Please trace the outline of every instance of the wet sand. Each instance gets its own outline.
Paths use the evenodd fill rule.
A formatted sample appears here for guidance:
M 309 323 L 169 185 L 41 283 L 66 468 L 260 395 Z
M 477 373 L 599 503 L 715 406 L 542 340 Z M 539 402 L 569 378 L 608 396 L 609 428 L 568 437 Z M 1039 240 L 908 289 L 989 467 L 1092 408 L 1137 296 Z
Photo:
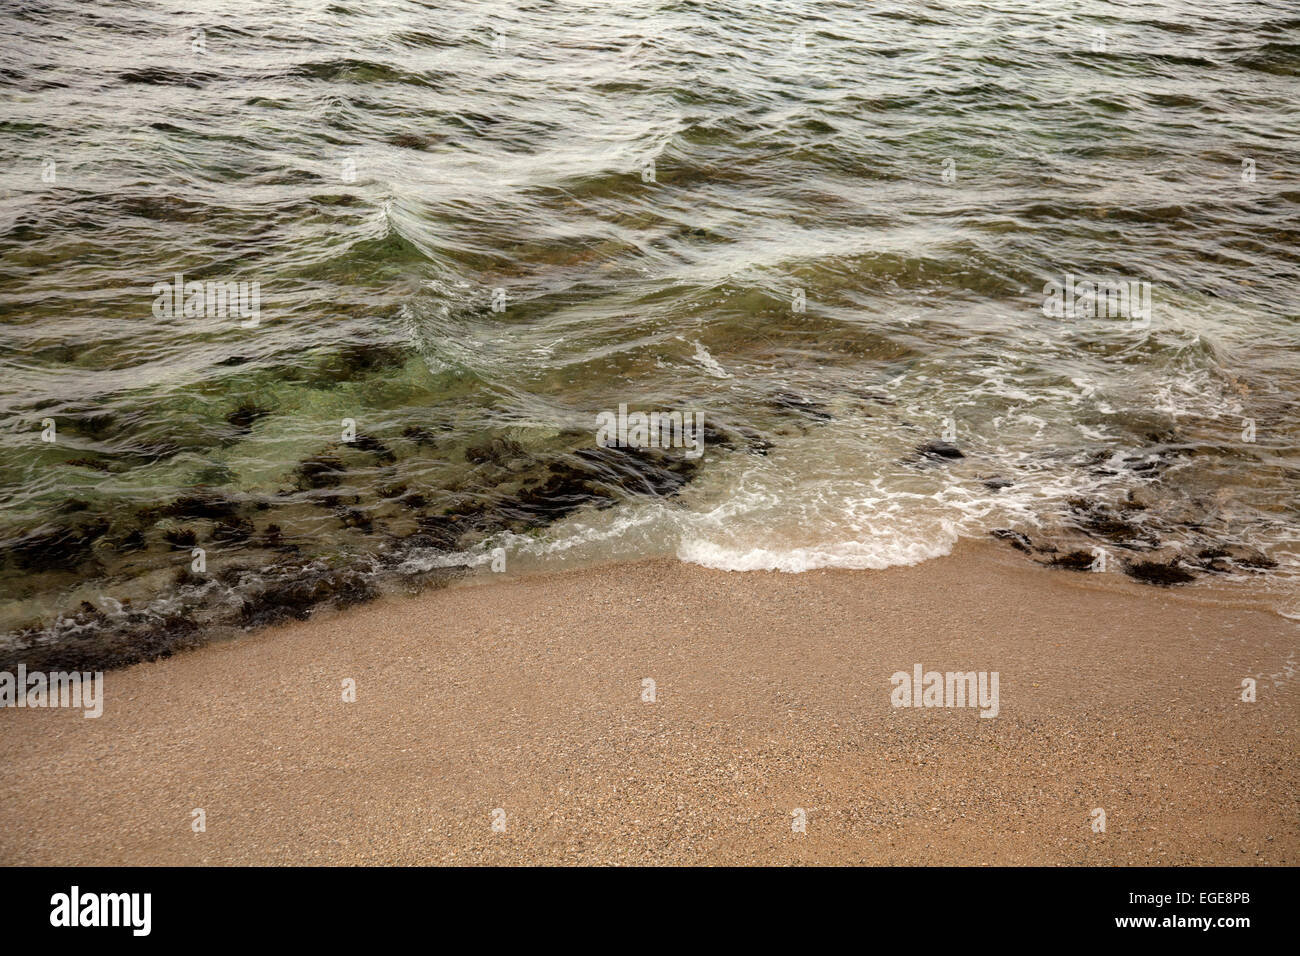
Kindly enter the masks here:
M 0 864 L 662 864 L 1294 864 L 1300 860 L 1300 702 L 1295 679 L 1300 626 L 1253 604 L 1242 592 L 1155 588 L 1102 576 L 1039 568 L 993 545 L 965 544 L 948 558 L 879 572 L 726 573 L 660 560 L 493 581 L 384 601 L 107 674 L 103 717 L 58 710 L 0 710 Z M 890 675 L 919 663 L 928 670 L 998 671 L 1000 714 L 985 720 L 976 709 L 892 708 Z M 1244 677 L 1258 679 L 1258 701 L 1239 700 Z M 1093 808 L 1105 809 L 1106 832 L 1092 831 Z M 206 833 L 191 829 L 194 808 L 206 813 Z M 356 681 L 356 702 L 342 700 L 345 678 Z M 655 681 L 655 702 L 642 701 L 644 678 Z M 807 832 L 792 830 L 796 809 L 803 809 Z

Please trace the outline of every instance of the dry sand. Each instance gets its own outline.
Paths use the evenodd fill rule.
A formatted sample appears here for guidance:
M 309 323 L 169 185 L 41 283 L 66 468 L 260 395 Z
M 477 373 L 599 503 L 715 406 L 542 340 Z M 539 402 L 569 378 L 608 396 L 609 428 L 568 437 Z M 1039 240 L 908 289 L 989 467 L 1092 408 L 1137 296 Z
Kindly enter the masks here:
M 725 573 L 663 560 L 494 581 L 381 602 L 106 675 L 106 712 L 97 720 L 61 710 L 0 710 L 0 863 L 88 864 L 381 863 L 391 864 L 558 863 L 1293 864 L 1300 860 L 1300 766 L 1297 762 L 1297 625 L 1240 599 L 1226 601 L 1203 589 L 1166 590 L 1029 565 L 1012 553 L 968 543 L 949 558 L 881 572 Z M 939 670 L 988 670 L 1000 674 L 1000 715 L 983 720 L 974 709 L 891 709 L 889 677 L 918 663 Z M 1258 702 L 1240 701 L 1242 677 L 1259 679 Z M 1092 809 L 1106 810 L 1106 833 L 1091 830 Z M 192 832 L 192 809 L 206 810 L 206 832 Z M 357 683 L 356 703 L 341 699 L 344 677 Z M 794 809 L 806 811 L 806 834 L 791 830 Z M 641 701 L 646 677 L 656 681 L 657 701 Z M 505 810 L 505 833 L 491 828 L 494 809 Z

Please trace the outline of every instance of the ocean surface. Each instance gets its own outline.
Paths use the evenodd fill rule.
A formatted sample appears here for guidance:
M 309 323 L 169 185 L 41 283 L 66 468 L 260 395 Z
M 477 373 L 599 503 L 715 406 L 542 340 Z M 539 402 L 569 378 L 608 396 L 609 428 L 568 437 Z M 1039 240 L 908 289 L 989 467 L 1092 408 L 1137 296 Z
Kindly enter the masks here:
M 465 576 L 664 555 L 723 569 L 881 568 L 943 556 L 961 537 L 997 538 L 1032 561 L 1170 586 L 1246 583 L 1276 593 L 1279 611 L 1297 614 L 1300 361 L 1300 9 L 1292 2 L 595 2 L 116 2 L 6 4 L 0 26 L 0 661 L 105 666 L 160 655 L 229 632 Z M 702 416 L 699 448 L 613 449 L 597 440 L 597 416 L 620 409 Z M 194 309 L 162 285 L 180 277 L 203 288 Z M 1095 309 L 1086 282 L 1134 292 Z M 205 291 L 230 282 L 229 309 Z

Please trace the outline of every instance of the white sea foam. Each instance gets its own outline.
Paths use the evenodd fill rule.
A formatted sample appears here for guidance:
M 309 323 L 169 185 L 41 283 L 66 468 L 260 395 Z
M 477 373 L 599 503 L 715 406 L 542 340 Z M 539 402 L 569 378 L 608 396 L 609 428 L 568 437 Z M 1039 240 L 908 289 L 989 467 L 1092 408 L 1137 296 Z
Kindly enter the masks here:
M 696 350 L 693 357 L 711 376 L 721 379 L 731 378 L 732 376 L 708 351 L 700 342 L 695 341 Z
M 821 568 L 870 569 L 877 570 L 900 565 L 911 565 L 950 553 L 958 537 L 955 531 L 931 541 L 884 538 L 868 541 L 845 541 L 816 546 L 783 549 L 767 547 L 746 548 L 721 544 L 701 538 L 685 540 L 680 544 L 677 553 L 678 559 L 711 568 L 733 571 L 770 570 L 795 573 Z

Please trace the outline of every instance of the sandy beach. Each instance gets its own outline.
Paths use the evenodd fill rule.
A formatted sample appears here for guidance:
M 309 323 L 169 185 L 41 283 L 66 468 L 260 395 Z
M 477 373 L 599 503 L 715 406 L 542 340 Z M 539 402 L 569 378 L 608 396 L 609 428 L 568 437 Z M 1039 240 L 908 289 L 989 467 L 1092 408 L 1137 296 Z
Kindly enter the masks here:
M 67 710 L 4 710 L 0 738 L 0 864 L 1294 864 L 1300 854 L 1300 763 L 1297 758 L 1296 625 L 1243 598 L 1199 589 L 1160 589 L 1100 576 L 1039 568 L 996 546 L 966 543 L 948 558 L 879 572 L 727 573 L 663 560 L 485 581 L 362 606 L 107 674 L 102 718 Z M 924 669 L 998 672 L 999 714 L 983 719 L 976 708 L 892 708 L 890 675 Z M 1240 700 L 1245 677 L 1258 680 L 1258 701 Z M 344 679 L 356 681 L 356 702 L 343 700 Z M 1097 808 L 1105 810 L 1106 832 L 1093 832 Z M 206 830 L 195 833 L 193 810 L 203 809 Z

